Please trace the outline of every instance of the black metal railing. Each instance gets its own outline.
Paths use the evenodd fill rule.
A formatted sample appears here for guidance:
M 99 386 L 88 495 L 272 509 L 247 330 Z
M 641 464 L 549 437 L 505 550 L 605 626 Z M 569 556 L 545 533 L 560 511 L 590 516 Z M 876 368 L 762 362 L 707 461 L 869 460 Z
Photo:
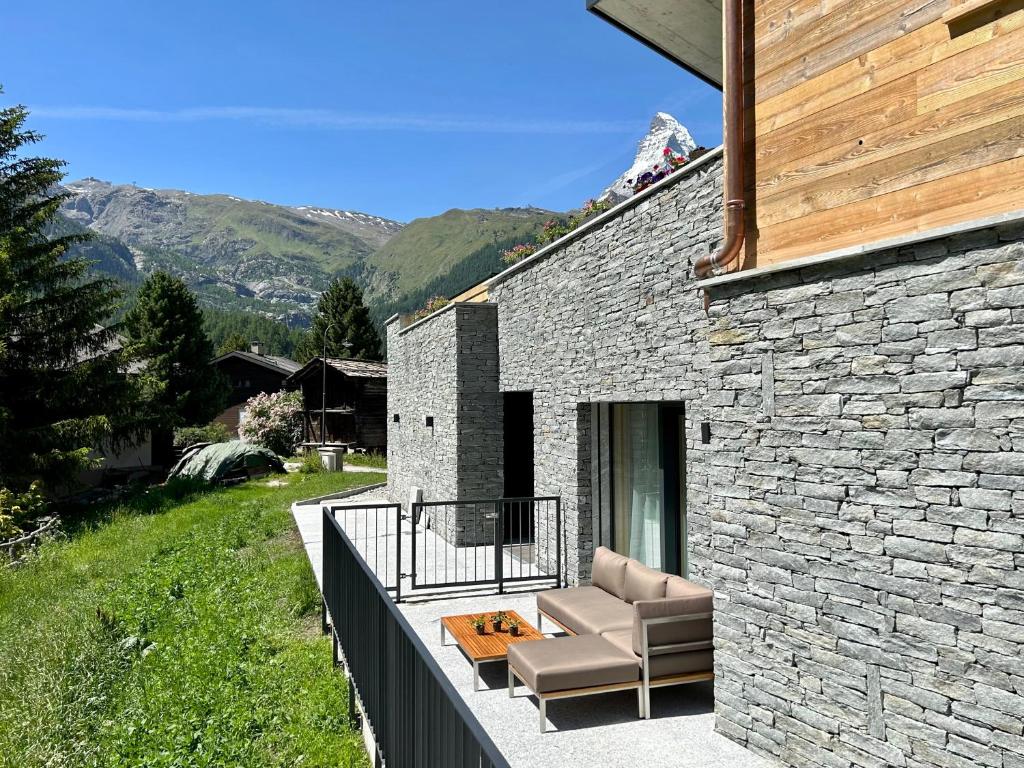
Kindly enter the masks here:
M 402 597 L 402 520 L 406 519 L 399 504 L 373 503 L 369 504 L 335 505 L 330 507 L 330 513 L 383 587 L 394 594 L 396 602 L 400 602 Z
M 336 658 L 342 660 L 348 672 L 351 691 L 358 697 L 382 757 L 389 768 L 448 766 L 471 768 L 508 768 L 508 764 L 397 607 L 331 511 L 323 511 L 323 590 Z
M 454 587 L 494 584 L 500 594 L 508 583 L 562 584 L 563 531 L 560 498 L 554 496 L 472 500 L 418 502 L 412 505 L 412 551 L 411 586 L 412 590 L 428 588 L 439 589 Z

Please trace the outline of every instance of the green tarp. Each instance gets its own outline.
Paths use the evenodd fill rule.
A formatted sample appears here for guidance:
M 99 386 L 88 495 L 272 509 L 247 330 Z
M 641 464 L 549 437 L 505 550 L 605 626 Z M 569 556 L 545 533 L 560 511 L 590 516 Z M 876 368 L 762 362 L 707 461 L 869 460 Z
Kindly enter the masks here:
M 217 443 L 209 445 L 192 454 L 186 454 L 174 467 L 168 476 L 168 480 L 178 477 L 194 478 L 216 481 L 231 477 L 243 477 L 250 474 L 284 473 L 284 465 L 278 456 L 268 449 L 236 440 L 223 443 Z

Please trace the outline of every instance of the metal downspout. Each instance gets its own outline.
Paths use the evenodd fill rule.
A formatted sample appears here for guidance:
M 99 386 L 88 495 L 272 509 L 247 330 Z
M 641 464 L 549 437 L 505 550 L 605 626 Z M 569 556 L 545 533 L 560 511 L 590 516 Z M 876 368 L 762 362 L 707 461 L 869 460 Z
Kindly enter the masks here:
M 739 256 L 745 237 L 744 126 L 744 85 L 743 0 L 726 0 L 724 7 L 725 35 L 724 43 L 726 67 L 725 76 L 725 154 L 726 172 L 724 241 L 722 246 L 717 252 L 701 258 L 694 267 L 698 279 L 721 273 Z M 705 307 L 708 301 L 705 293 Z

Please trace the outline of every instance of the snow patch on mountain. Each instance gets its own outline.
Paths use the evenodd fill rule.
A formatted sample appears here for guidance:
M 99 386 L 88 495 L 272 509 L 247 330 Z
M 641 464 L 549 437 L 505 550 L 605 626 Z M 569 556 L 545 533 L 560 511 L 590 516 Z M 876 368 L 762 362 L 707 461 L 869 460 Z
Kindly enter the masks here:
M 645 172 L 664 162 L 664 150 L 667 146 L 674 152 L 688 157 L 691 152 L 697 145 L 687 128 L 671 115 L 663 112 L 658 112 L 652 119 L 648 132 L 639 142 L 633 164 L 601 194 L 601 198 L 617 203 L 633 195 L 632 181 Z

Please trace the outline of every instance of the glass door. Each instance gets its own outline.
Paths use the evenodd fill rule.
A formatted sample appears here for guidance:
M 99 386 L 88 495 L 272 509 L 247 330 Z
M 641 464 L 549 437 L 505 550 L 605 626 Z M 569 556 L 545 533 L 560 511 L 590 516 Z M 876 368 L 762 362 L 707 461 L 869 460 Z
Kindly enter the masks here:
M 685 573 L 686 532 L 685 515 L 685 436 L 682 406 L 658 403 L 612 404 L 610 411 L 610 452 L 613 549 L 656 569 L 674 573 Z

